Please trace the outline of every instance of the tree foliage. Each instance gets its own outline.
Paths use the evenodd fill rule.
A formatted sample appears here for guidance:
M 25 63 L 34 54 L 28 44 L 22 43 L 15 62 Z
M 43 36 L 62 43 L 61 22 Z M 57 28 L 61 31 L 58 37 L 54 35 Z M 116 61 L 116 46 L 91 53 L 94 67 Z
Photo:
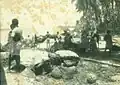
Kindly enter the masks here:
M 120 24 L 120 0 L 74 0 L 72 1 L 76 1 L 76 8 L 78 12 L 84 11 L 83 12 L 83 18 L 81 20 L 85 22 L 83 23 L 88 23 L 86 24 L 90 26 L 88 27 L 92 27 L 91 24 L 91 22 L 93 26 L 95 23 L 95 28 L 99 28 L 98 29 L 104 31 L 105 27 L 107 29 L 112 29 L 114 31 L 118 31 L 120 27 L 119 22 Z M 103 27 L 103 30 L 102 29 Z

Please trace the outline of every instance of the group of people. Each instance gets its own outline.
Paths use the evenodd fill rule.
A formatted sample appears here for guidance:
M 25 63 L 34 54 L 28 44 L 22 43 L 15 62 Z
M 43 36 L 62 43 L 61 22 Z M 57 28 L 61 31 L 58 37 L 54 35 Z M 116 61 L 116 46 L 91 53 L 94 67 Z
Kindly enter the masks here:
M 105 36 L 104 35 L 105 47 L 105 51 L 104 49 L 105 53 L 108 49 L 110 54 L 111 54 L 112 48 L 112 38 L 111 31 L 109 30 L 107 30 Z M 99 32 L 96 32 L 91 39 L 92 42 L 90 43 L 96 43 L 97 45 L 97 46 L 93 46 L 94 49 L 95 47 L 96 51 L 98 46 L 99 49 L 99 43 L 100 37 L 98 33 Z
M 8 71 L 11 71 L 11 64 L 14 59 L 16 62 L 16 64 L 17 70 L 15 71 L 20 72 L 20 52 L 22 45 L 23 40 L 24 42 L 22 34 L 22 29 L 20 29 L 19 24 L 19 23 L 18 19 L 14 19 L 13 18 L 12 23 L 10 26 L 11 29 L 8 35 L 8 43 L 7 43 L 9 46 L 9 56 L 8 67 Z M 46 35 L 47 39 L 47 48 L 50 48 L 50 35 L 48 31 Z M 58 31 L 55 38 L 55 42 L 59 43 L 60 42 L 60 38 L 61 38 L 59 33 Z
M 82 43 L 86 46 L 87 50 L 88 52 L 88 50 L 94 52 L 98 52 L 99 50 L 98 51 L 99 47 L 100 42 L 99 42 L 101 37 L 100 36 L 98 32 L 94 33 L 92 31 L 90 35 L 85 35 L 87 36 L 82 35 L 82 40 L 81 38 Z M 112 38 L 111 31 L 109 30 L 107 30 L 105 36 L 104 35 L 105 47 L 105 51 L 104 49 L 105 53 L 108 49 L 110 54 L 112 50 Z M 86 51 L 86 49 L 83 50 Z
M 50 38 L 54 39 L 55 43 L 53 44 L 57 45 L 57 48 L 60 46 L 61 40 L 62 39 L 60 33 L 58 31 L 55 35 L 51 35 L 47 30 L 46 38 L 47 36 L 47 41 L 46 39 L 47 43 L 46 41 L 47 44 L 46 45 L 47 49 L 50 49 L 51 45 L 50 44 Z
M 89 32 L 83 29 L 80 29 L 80 24 L 78 20 L 77 19 L 75 28 L 74 32 L 78 32 L 78 35 L 76 36 L 79 36 L 82 44 L 81 47 L 81 49 L 82 47 L 84 51 L 88 50 L 87 51 L 89 50 L 94 52 L 98 51 L 99 46 L 100 36 L 98 31 L 94 32 L 96 31 L 91 31 Z M 112 50 L 112 38 L 111 31 L 109 30 L 107 30 L 105 35 L 104 38 L 105 43 L 106 41 L 105 51 L 105 53 L 108 48 L 109 52 L 110 54 Z
M 8 42 L 10 50 L 8 51 L 10 52 L 9 59 L 9 66 L 8 68 L 10 72 L 11 68 L 11 64 L 12 60 L 15 60 L 16 62 L 17 70 L 19 73 L 20 69 L 20 50 L 22 46 L 22 39 L 23 41 L 22 31 L 19 27 L 19 25 L 18 27 L 19 21 L 17 19 L 13 19 L 12 22 L 11 26 L 10 24 L 11 31 L 9 33 Z M 87 40 L 88 40 L 90 46 L 88 47 L 93 51 L 97 51 L 97 47 L 96 42 L 99 46 L 99 35 L 96 31 L 96 33 L 91 33 L 90 37 L 87 36 Z M 106 42 L 105 53 L 107 49 L 109 49 L 109 53 L 111 53 L 112 49 L 112 37 L 110 33 L 111 33 L 108 29 L 106 36 L 105 34 L 104 39 Z M 64 43 L 63 47 L 67 49 L 68 48 L 71 46 L 71 41 L 72 37 L 71 34 L 65 31 Z M 60 42 L 61 44 L 61 36 L 58 31 L 57 33 L 54 39 L 55 39 L 55 44 L 56 42 L 58 46 Z M 48 31 L 46 35 L 47 39 L 47 48 L 50 48 L 50 37 L 51 37 Z M 85 36 L 81 34 L 81 41 L 84 41 L 85 37 Z M 83 40 L 82 38 L 83 36 Z

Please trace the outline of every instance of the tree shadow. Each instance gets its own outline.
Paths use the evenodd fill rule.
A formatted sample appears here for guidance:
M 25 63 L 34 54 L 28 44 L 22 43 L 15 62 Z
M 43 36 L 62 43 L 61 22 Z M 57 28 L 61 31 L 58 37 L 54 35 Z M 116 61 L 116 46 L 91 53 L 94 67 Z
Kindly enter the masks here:
M 120 61 L 120 51 L 113 51 L 110 55 L 109 52 L 99 51 L 100 52 L 95 52 L 91 53 L 93 52 L 89 53 L 91 52 L 83 53 L 79 53 L 79 55 L 80 57 L 89 58 L 100 60 L 106 60 L 104 61 L 109 60 L 110 61 L 115 59 Z

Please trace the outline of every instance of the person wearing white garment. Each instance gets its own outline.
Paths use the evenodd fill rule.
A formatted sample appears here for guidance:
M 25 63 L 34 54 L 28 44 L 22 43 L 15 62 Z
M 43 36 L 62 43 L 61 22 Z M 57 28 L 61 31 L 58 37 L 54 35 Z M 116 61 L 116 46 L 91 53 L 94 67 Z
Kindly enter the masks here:
M 10 49 L 9 63 L 9 70 L 11 70 L 11 64 L 12 60 L 15 60 L 16 62 L 17 70 L 19 73 L 20 67 L 19 69 L 20 63 L 20 50 L 22 46 L 22 45 L 21 41 L 23 37 L 22 36 L 22 30 L 19 28 L 18 23 L 19 23 L 17 19 L 13 19 L 12 22 L 11 27 L 12 25 L 12 29 L 10 34 L 11 40 L 10 44 L 11 42 Z

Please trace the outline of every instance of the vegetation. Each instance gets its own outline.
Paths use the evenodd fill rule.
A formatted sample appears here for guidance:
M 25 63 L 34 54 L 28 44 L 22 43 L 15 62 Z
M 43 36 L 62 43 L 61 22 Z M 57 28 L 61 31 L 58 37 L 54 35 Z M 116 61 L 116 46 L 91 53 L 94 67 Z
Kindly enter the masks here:
M 83 15 L 84 15 L 81 20 L 81 21 L 85 28 L 96 28 L 100 31 L 103 32 L 107 29 L 111 29 L 114 33 L 118 33 L 120 31 L 118 31 L 120 27 L 120 23 L 119 25 L 120 21 L 120 0 L 71 0 L 74 2 L 76 1 L 76 8 L 78 12 L 79 12 L 83 11 Z

